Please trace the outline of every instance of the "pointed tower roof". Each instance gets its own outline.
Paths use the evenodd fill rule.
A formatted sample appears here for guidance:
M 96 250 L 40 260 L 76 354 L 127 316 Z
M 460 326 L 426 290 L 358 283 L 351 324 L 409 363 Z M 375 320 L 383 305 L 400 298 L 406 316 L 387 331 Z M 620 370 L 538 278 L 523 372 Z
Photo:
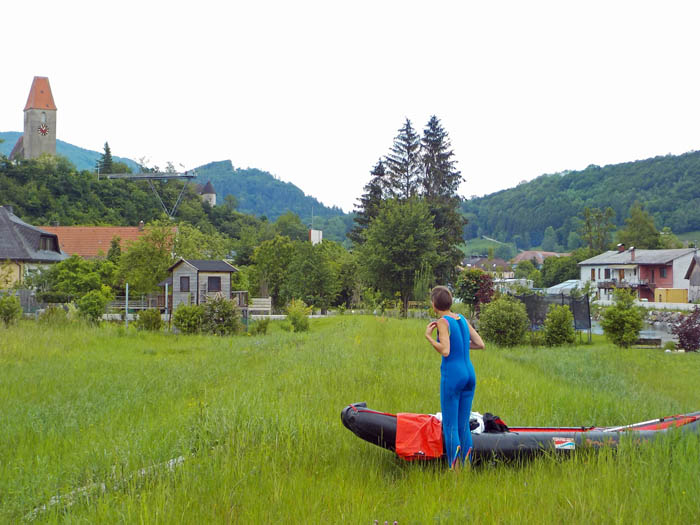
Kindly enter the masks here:
M 44 109 L 55 110 L 57 109 L 52 95 L 48 77 L 41 77 L 35 76 L 33 81 L 27 101 L 24 110 L 35 109 Z
M 212 184 L 209 180 L 201 191 L 201 194 L 214 194 L 216 193 Z

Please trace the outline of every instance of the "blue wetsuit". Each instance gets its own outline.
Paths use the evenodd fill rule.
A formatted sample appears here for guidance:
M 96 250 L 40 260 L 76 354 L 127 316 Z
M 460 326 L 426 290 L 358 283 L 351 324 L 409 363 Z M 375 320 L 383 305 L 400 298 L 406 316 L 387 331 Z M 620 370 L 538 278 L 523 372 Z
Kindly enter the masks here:
M 475 372 L 469 356 L 470 342 L 469 326 L 463 316 L 459 314 L 459 320 L 446 316 L 442 317 L 448 321 L 450 338 L 450 354 L 442 359 L 440 392 L 443 432 L 446 451 L 450 466 L 454 466 L 458 458 L 463 462 L 467 458 L 471 459 L 472 438 L 469 426 L 469 421 L 476 384 Z

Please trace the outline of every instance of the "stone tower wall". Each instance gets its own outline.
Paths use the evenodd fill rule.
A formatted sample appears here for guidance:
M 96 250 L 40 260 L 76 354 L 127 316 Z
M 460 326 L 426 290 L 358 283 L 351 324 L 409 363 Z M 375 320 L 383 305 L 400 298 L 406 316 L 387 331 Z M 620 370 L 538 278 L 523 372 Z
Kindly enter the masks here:
M 56 110 L 44 109 L 28 109 L 24 111 L 24 136 L 23 140 L 24 154 L 24 158 L 35 158 L 44 153 L 56 155 Z M 40 133 L 39 128 L 44 123 L 48 128 L 48 132 L 45 136 Z

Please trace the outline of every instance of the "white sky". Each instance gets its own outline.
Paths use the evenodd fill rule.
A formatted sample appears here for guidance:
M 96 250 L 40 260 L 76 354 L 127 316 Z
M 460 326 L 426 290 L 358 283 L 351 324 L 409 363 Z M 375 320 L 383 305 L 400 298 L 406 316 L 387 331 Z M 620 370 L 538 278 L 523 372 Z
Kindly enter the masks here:
M 350 211 L 378 158 L 386 154 L 406 116 L 420 133 L 432 114 L 438 115 L 451 138 L 458 164 L 466 180 L 459 192 L 465 196 L 488 194 L 542 174 L 689 151 L 700 147 L 700 2 L 591 1 L 363 1 L 167 1 L 54 1 L 8 2 L 0 8 L 0 43 L 4 51 L 0 79 L 0 131 L 22 131 L 23 110 L 33 76 L 49 76 L 58 111 L 57 138 L 98 152 L 108 140 L 113 154 L 164 166 L 167 161 L 193 168 L 212 161 L 231 159 L 235 167 L 256 167 L 270 172 L 324 202 Z

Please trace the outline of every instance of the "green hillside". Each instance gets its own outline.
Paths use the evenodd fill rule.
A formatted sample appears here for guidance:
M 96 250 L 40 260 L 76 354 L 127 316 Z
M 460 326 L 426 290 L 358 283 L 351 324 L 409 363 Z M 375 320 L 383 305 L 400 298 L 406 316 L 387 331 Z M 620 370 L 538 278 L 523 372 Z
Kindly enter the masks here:
M 102 152 L 93 151 L 78 147 L 57 139 L 56 149 L 56 153 L 69 159 L 74 166 L 80 171 L 85 170 L 95 170 L 96 162 L 101 158 Z M 0 154 L 9 155 L 17 140 L 23 134 L 20 132 L 0 132 L 0 140 L 5 141 L 0 144 Z M 138 171 L 138 164 L 130 159 L 113 156 L 113 161 L 118 162 L 122 162 L 129 166 L 133 171 Z
M 539 245 L 548 226 L 553 226 L 559 243 L 566 246 L 569 233 L 576 230 L 575 218 L 585 207 L 598 208 L 612 207 L 616 214 L 616 224 L 623 225 L 633 201 L 639 201 L 654 217 L 658 229 L 668 226 L 677 234 L 700 229 L 700 152 L 691 152 L 681 155 L 670 155 L 603 167 L 592 165 L 583 170 L 542 176 L 513 188 L 463 202 L 462 209 L 469 221 L 466 238 L 486 235 L 505 241 L 515 241 L 521 249 Z
M 330 217 L 345 214 L 339 207 L 327 207 L 313 197 L 305 195 L 303 191 L 293 184 L 279 180 L 269 173 L 255 168 L 234 168 L 230 160 L 208 163 L 196 169 L 199 184 L 204 184 L 208 181 L 212 182 L 217 193 L 217 200 L 222 201 L 226 195 L 232 194 L 236 198 L 238 204 L 237 208 L 242 212 L 257 215 L 265 215 L 269 220 L 274 220 L 284 213 L 291 210 L 298 215 L 305 221 L 310 221 L 312 214 L 316 217 Z

